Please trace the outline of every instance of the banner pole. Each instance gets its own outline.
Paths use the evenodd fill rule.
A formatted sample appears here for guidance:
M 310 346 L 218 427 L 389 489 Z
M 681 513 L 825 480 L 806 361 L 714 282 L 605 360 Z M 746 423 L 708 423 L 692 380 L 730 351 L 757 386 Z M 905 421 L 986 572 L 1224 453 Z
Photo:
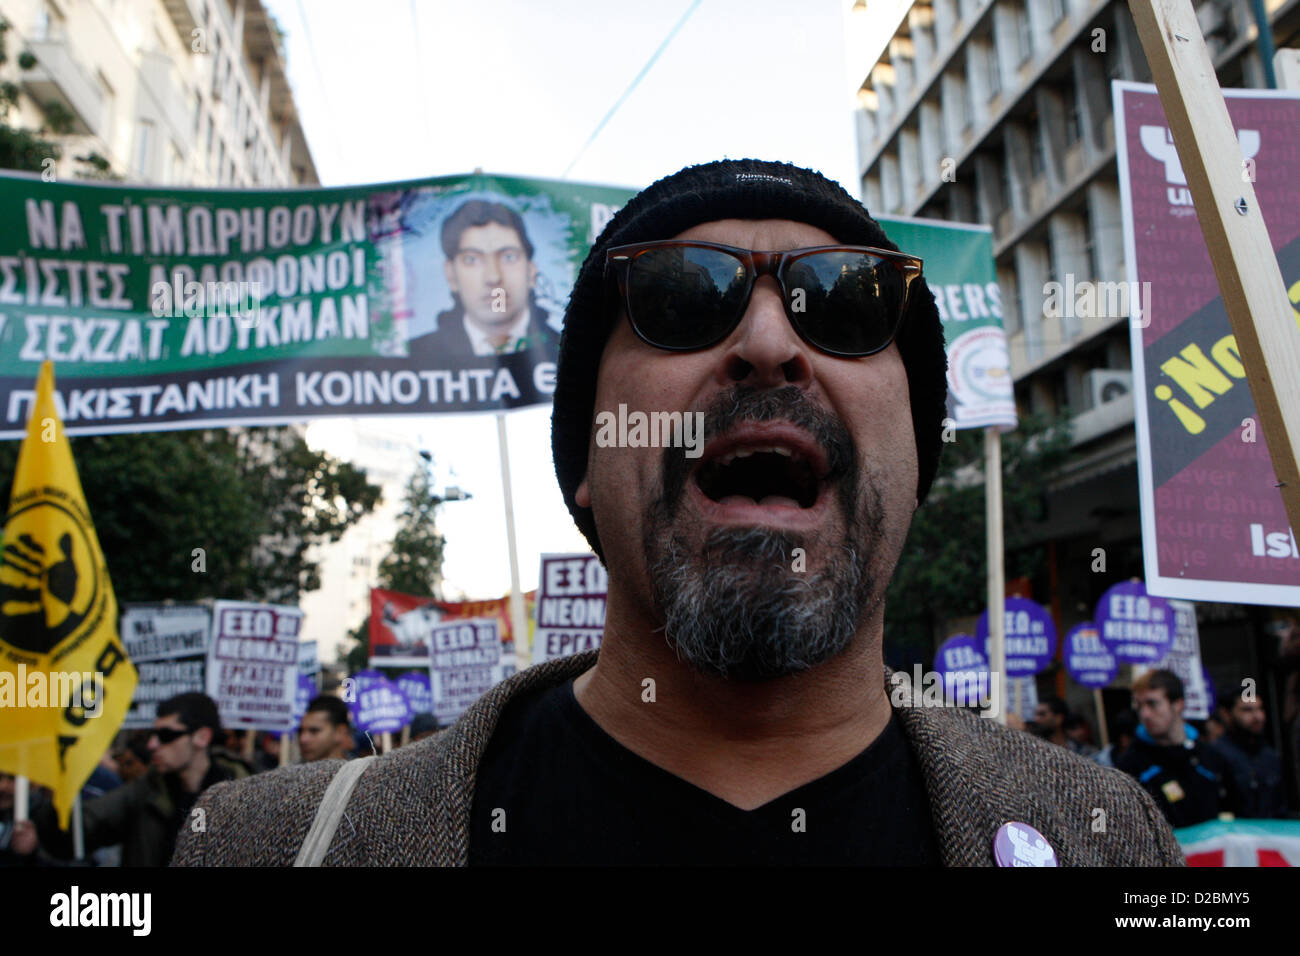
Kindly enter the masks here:
M 990 675 L 998 675 L 990 680 L 991 704 L 1000 724 L 1007 725 L 1004 626 L 1005 594 L 1003 551 L 1002 476 L 1000 433 L 996 426 L 985 428 L 986 535 L 987 551 L 987 583 Z M 1016 694 L 1017 710 L 1019 702 L 1019 685 Z
M 72 809 L 72 831 L 74 850 L 74 858 L 81 861 L 85 856 L 83 817 L 81 792 L 79 791 L 74 798 Z
M 280 757 L 279 764 L 282 768 L 290 763 L 290 741 L 291 733 L 287 731 L 282 733 L 280 740 Z
M 1103 704 L 1103 696 L 1100 688 L 1093 688 L 1094 702 L 1097 715 L 1099 734 L 1102 748 L 1108 746 L 1110 742 L 1109 737 L 1106 716 Z
M 29 817 L 29 779 L 23 775 L 16 775 L 15 780 L 15 796 L 14 819 L 15 823 L 27 821 Z
M 510 607 L 511 611 L 511 625 L 516 661 L 521 663 L 527 634 L 523 596 L 521 592 L 509 460 L 505 412 L 498 412 L 496 417 L 499 443 L 501 470 L 511 577 Z

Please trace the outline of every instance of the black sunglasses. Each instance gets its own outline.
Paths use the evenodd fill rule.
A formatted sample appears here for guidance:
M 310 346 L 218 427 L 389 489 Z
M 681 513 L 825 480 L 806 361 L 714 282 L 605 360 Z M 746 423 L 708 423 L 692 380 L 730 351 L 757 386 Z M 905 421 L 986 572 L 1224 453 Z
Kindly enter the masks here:
M 709 242 L 689 240 L 664 240 L 617 246 L 606 251 L 606 278 L 614 274 L 633 330 L 647 344 L 669 351 L 700 350 L 719 343 L 734 330 L 745 313 L 755 282 L 762 275 L 772 275 L 780 287 L 787 317 L 800 337 L 819 350 L 841 357 L 865 357 L 887 348 L 898 332 L 905 312 L 911 283 L 922 274 L 922 259 L 906 254 L 864 246 L 824 246 L 773 252 L 760 252 Z
M 193 733 L 193 730 L 186 729 L 164 728 L 154 728 L 153 735 L 157 736 L 161 744 L 168 744 L 182 737 Z

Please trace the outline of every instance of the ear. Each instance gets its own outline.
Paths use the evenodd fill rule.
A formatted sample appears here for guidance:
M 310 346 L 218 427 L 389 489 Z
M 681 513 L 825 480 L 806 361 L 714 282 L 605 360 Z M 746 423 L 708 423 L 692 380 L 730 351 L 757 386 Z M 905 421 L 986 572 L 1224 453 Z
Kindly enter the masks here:
M 458 281 L 451 261 L 449 260 L 443 262 L 444 273 L 451 291 L 455 293 L 459 294 L 460 290 Z
M 539 270 L 536 264 L 529 259 L 528 281 L 528 285 L 531 289 L 536 284 L 539 274 Z
M 591 495 L 588 480 L 585 476 L 575 491 L 575 501 L 578 506 L 589 509 L 591 506 Z
M 202 727 L 194 733 L 193 738 L 195 745 L 200 749 L 205 749 L 211 744 L 213 737 L 213 732 L 211 728 L 207 727 Z

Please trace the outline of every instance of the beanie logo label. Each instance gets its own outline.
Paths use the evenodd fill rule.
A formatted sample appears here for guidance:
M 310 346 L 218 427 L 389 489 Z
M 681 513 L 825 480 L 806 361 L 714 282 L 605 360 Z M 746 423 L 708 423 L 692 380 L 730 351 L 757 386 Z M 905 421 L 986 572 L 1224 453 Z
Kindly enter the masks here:
M 739 181 L 765 181 L 778 182 L 793 187 L 794 184 L 792 180 L 782 177 L 767 174 L 751 173 L 736 173 L 735 178 Z

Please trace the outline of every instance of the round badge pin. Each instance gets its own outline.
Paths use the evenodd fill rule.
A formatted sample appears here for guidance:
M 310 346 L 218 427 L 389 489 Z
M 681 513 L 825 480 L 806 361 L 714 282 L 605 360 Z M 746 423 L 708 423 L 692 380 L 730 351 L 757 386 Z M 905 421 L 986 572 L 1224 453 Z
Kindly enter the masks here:
M 994 839 L 994 855 L 997 865 L 1004 867 L 1057 867 L 1058 863 L 1055 851 L 1043 836 L 1036 829 L 1022 822 L 1008 822 L 999 828 Z

